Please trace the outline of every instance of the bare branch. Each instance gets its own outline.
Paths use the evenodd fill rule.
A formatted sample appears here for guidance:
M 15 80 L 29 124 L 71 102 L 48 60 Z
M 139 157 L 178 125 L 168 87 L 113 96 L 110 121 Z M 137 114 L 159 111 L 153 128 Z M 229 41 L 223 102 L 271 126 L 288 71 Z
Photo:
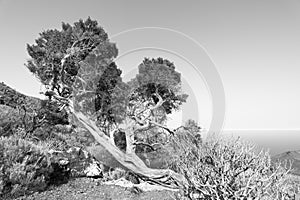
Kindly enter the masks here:
M 135 146 L 140 145 L 149 147 L 153 152 L 155 149 L 153 146 L 159 144 L 159 143 L 152 144 L 152 145 L 147 143 L 141 142 L 134 142 L 133 145 L 137 145 Z
M 149 121 L 146 121 L 143 125 L 139 125 L 137 126 L 136 131 L 139 130 L 141 130 L 149 128 L 150 124 Z
M 163 125 L 153 121 L 149 120 L 150 124 L 152 124 L 161 128 L 165 130 L 170 133 L 170 134 L 175 135 L 175 131 L 174 131 Z
M 114 139 L 114 135 L 116 132 L 117 131 L 120 129 L 115 129 L 111 131 L 110 130 L 109 135 L 111 143 L 115 145 Z
M 150 106 L 150 110 L 154 110 L 160 107 L 160 105 L 161 107 L 164 102 L 165 102 L 162 98 L 158 93 L 157 91 L 155 94 L 152 94 L 155 96 L 160 100 L 156 103 L 157 104 L 151 107 Z

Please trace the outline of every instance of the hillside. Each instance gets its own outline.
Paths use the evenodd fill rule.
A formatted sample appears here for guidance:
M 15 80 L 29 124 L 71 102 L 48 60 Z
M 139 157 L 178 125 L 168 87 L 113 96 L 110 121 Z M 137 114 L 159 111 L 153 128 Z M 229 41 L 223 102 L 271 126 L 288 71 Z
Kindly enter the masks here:
M 298 151 L 290 151 L 280 154 L 277 155 L 272 158 L 275 161 L 286 161 L 291 160 L 293 162 L 292 167 L 293 169 L 291 173 L 295 175 L 300 175 L 300 150 Z
M 35 107 L 40 105 L 41 101 L 42 100 L 34 97 L 27 96 L 15 90 L 9 86 L 2 82 L 0 82 L 0 105 L 5 105 L 14 108 L 16 108 L 22 104 L 28 108 L 33 106 L 34 105 Z

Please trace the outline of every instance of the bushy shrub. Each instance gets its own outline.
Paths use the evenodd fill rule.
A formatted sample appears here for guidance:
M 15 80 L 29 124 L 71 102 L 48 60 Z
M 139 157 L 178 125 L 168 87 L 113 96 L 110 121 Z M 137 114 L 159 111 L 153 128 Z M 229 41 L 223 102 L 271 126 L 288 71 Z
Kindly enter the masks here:
M 33 192 L 38 191 L 44 190 L 47 186 L 51 174 L 53 170 L 47 153 L 49 149 L 48 145 L 44 143 L 35 144 L 31 142 L 21 139 L 17 136 L 12 136 L 10 137 L 0 137 L 0 197 L 5 198 L 18 196 Z
M 0 136 L 12 134 L 13 132 L 13 128 L 16 126 L 24 128 L 29 131 L 34 129 L 36 125 L 35 122 L 36 114 L 41 108 L 41 100 L 34 97 L 30 97 L 20 93 L 3 83 L 0 83 L 0 108 L 3 113 L 8 113 L 9 117 L 8 119 L 6 116 L 6 120 L 1 119 L 0 127 L 3 127 L 3 122 L 6 123 L 6 128 L 8 128 L 7 123 L 8 120 L 12 123 L 8 124 L 12 127 L 10 131 L 6 131 L 5 134 L 0 134 Z M 17 112 L 17 117 L 13 116 Z
M 13 134 L 16 128 L 20 127 L 21 125 L 21 123 L 20 123 L 22 119 L 20 116 L 20 115 L 17 110 L 11 107 L 4 105 L 0 105 L 0 136 L 8 136 Z
M 54 125 L 44 124 L 39 127 L 35 129 L 32 133 L 28 134 L 26 139 L 36 142 L 39 141 L 44 141 L 44 142 L 52 144 L 52 149 L 56 150 L 63 151 L 75 146 L 84 148 L 84 147 L 92 145 L 95 141 L 95 140 L 91 134 L 86 130 L 82 128 L 78 127 L 76 128 L 72 125 L 60 125 L 62 124 Z
M 294 192 L 293 185 L 289 183 L 288 174 L 289 170 L 288 166 L 278 163 L 272 163 L 269 153 L 263 150 L 258 150 L 255 145 L 237 138 L 227 138 L 219 136 L 210 137 L 204 142 L 200 144 L 194 142 L 194 138 L 187 134 L 183 134 L 179 132 L 172 140 L 174 157 L 170 163 L 170 167 L 174 170 L 184 175 L 188 181 L 188 185 L 184 194 L 192 199 L 230 199 L 234 200 L 245 199 L 290 199 Z

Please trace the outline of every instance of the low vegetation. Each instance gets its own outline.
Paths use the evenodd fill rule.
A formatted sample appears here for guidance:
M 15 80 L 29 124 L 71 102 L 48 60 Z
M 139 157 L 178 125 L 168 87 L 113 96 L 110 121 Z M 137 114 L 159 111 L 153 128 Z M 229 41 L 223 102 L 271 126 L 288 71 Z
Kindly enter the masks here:
M 51 178 L 51 173 L 53 172 L 53 168 L 51 167 L 49 157 L 48 155 L 49 147 L 43 143 L 35 144 L 29 141 L 20 138 L 16 135 L 17 136 L 4 137 L 0 137 L 0 197 L 4 198 L 10 197 L 14 197 L 38 191 L 41 191 L 45 190 Z
M 219 136 L 210 136 L 207 140 L 200 144 L 196 143 L 194 137 L 190 134 L 182 134 L 178 133 L 172 140 L 174 156 L 170 166 L 179 173 L 184 174 L 188 181 L 188 185 L 185 189 L 185 195 L 194 198 L 211 200 L 216 199 L 275 199 L 293 199 L 298 192 L 299 184 L 294 180 L 293 182 L 288 174 L 291 168 L 291 163 L 275 163 L 271 161 L 270 154 L 266 151 L 257 149 L 255 145 L 239 138 L 227 138 Z

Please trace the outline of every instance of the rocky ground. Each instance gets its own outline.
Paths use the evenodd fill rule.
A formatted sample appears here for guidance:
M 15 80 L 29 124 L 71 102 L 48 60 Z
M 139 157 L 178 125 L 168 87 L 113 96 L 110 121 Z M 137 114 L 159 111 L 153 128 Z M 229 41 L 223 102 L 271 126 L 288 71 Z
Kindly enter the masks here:
M 43 192 L 17 198 L 17 200 L 85 200 L 130 200 L 172 200 L 176 199 L 175 196 L 178 196 L 178 192 L 164 190 L 146 191 L 142 191 L 136 187 L 123 187 L 115 185 L 110 185 L 104 184 L 101 179 L 83 178 L 78 178 L 72 180 L 65 184 L 58 186 L 54 186 Z

